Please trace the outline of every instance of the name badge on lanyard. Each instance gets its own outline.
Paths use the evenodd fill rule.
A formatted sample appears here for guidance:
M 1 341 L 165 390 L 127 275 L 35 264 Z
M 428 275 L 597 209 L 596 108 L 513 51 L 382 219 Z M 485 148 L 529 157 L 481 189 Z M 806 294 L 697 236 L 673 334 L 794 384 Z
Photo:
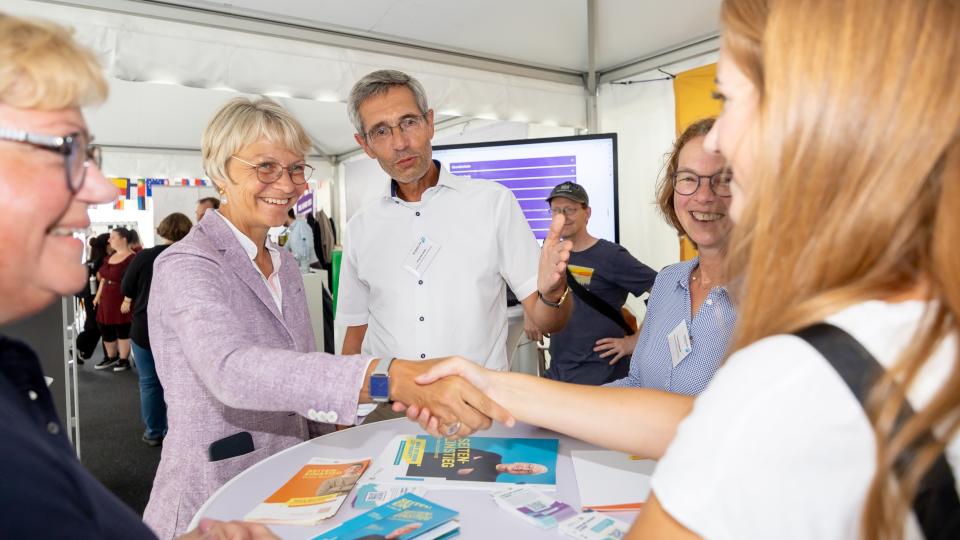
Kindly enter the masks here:
M 425 236 L 421 236 L 405 258 L 402 267 L 416 277 L 421 279 L 434 260 L 440 248 L 438 244 L 432 241 Z
M 667 338 L 673 365 L 675 368 L 692 350 L 692 345 L 687 324 L 685 320 L 681 320 L 679 324 L 669 333 Z

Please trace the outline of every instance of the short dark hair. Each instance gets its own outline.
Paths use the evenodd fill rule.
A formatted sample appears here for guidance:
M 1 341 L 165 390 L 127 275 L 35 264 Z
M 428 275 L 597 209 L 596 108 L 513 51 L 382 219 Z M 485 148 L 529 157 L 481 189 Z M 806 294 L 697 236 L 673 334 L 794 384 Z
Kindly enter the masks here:
M 288 209 L 288 215 L 291 219 L 295 219 L 296 217 L 293 208 L 289 208 L 291 209 Z
M 168 214 L 159 224 L 157 230 L 158 235 L 167 240 L 173 242 L 177 242 L 187 235 L 191 229 L 192 223 L 187 216 L 178 212 Z
M 214 209 L 219 209 L 220 204 L 220 200 L 215 197 L 206 197 L 198 200 L 197 203 L 200 204 L 208 204 Z

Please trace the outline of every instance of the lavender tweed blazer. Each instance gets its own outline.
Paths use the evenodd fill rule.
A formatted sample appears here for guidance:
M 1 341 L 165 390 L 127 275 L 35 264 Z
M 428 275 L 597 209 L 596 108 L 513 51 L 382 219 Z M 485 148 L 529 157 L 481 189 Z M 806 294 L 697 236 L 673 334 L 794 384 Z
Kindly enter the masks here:
M 297 263 L 287 251 L 281 251 L 282 312 L 278 308 L 257 270 L 222 216 L 210 210 L 186 237 L 169 248 L 155 261 L 149 307 L 150 341 L 168 409 L 168 432 L 144 520 L 162 540 L 184 533 L 195 512 L 223 483 L 262 459 L 317 434 L 333 430 L 331 425 L 311 422 L 305 418 L 311 410 L 335 423 L 348 424 L 355 422 L 359 393 L 370 357 L 354 356 L 341 357 L 317 352 Z M 252 453 L 214 462 L 207 461 L 209 443 L 242 431 L 251 432 L 255 449 Z

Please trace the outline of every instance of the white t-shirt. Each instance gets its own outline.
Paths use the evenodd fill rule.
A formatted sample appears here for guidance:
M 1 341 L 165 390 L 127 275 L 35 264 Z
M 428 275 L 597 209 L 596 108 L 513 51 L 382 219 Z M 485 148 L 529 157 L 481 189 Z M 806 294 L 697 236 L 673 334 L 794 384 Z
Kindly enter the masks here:
M 830 364 L 806 342 L 789 334 L 765 338 L 734 354 L 696 401 L 691 414 L 683 421 L 653 477 L 652 488 L 664 509 L 686 528 L 707 539 L 794 538 L 817 539 L 858 538 L 864 502 L 876 466 L 874 433 L 860 404 Z M 917 301 L 893 304 L 871 301 L 846 308 L 826 320 L 854 336 L 885 368 L 894 364 L 910 340 L 927 304 Z M 908 390 L 908 398 L 915 411 L 924 407 L 951 370 L 956 353 L 956 340 L 951 338 L 942 343 Z M 955 476 L 960 479 L 960 435 L 949 442 L 946 456 Z M 924 538 L 911 514 L 905 538 Z
M 413 359 L 460 355 L 496 371 L 506 369 L 507 314 L 504 284 L 508 284 L 520 300 L 536 292 L 539 247 L 514 195 L 499 183 L 458 177 L 441 168 L 438 184 L 425 192 L 420 202 L 410 204 L 392 195 L 389 186 L 383 195 L 360 210 L 347 224 L 339 286 L 336 321 L 347 326 L 368 325 L 361 352 L 365 354 Z M 417 267 L 415 259 L 429 250 L 416 273 L 403 267 Z M 419 255 L 410 255 L 422 243 Z

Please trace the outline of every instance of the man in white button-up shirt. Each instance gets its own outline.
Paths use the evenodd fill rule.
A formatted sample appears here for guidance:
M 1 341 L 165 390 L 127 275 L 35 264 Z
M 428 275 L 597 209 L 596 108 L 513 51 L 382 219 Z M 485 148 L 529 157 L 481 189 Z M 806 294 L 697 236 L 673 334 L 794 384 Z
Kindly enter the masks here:
M 355 84 L 347 107 L 357 132 L 355 138 L 369 157 L 376 159 L 391 179 L 382 196 L 357 212 L 347 223 L 336 321 L 347 326 L 343 354 L 365 353 L 419 359 L 458 354 L 493 369 L 507 370 L 507 339 L 506 284 L 521 298 L 525 313 L 546 333 L 561 328 L 569 317 L 571 304 L 562 278 L 571 243 L 559 241 L 562 215 L 554 226 L 541 251 L 512 192 L 495 182 L 477 181 L 452 175 L 432 158 L 433 112 L 427 106 L 425 94 L 419 82 L 404 73 L 386 70 L 369 74 Z

